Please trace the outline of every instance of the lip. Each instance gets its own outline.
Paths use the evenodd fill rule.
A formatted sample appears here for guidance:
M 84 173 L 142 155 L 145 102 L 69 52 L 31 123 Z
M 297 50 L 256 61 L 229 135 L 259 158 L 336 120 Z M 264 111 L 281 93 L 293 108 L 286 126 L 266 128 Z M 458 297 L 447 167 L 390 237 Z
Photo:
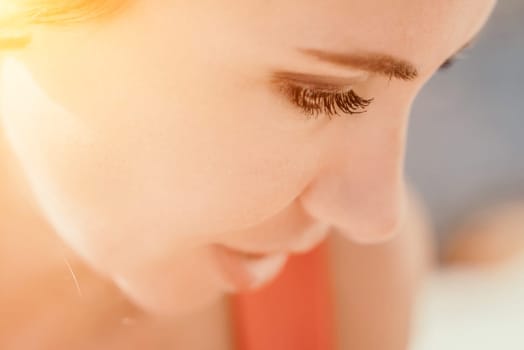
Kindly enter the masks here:
M 292 244 L 290 251 L 295 254 L 302 254 L 308 252 L 316 247 L 324 241 L 328 235 L 330 231 L 330 226 L 326 224 L 318 223 L 318 224 L 310 226 L 300 238 Z
M 318 224 L 311 225 L 303 230 L 302 234 L 294 236 L 292 240 L 288 238 L 278 239 L 282 242 L 280 245 L 275 245 L 270 242 L 264 246 L 263 242 L 259 243 L 261 247 L 253 248 L 253 244 L 243 244 L 237 240 L 234 240 L 223 242 L 217 245 L 231 251 L 253 259 L 283 252 L 287 254 L 301 254 L 306 253 L 312 250 L 324 241 L 330 232 L 331 226 L 323 223 L 316 223 Z
M 228 291 L 233 292 L 245 291 L 259 287 L 273 278 L 283 267 L 287 260 L 288 254 L 279 252 L 275 253 L 247 253 L 232 249 L 222 245 L 218 244 L 212 246 L 212 251 L 213 259 L 223 279 L 227 286 Z

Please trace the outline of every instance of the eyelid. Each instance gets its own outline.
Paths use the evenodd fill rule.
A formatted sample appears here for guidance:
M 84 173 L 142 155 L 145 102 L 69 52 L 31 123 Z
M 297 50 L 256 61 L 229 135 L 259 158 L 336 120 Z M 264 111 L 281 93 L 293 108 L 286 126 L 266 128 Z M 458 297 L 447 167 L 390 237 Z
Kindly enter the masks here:
M 374 99 L 365 99 L 358 95 L 351 89 L 341 90 L 339 87 L 334 90 L 329 90 L 305 87 L 298 84 L 288 82 L 276 85 L 281 93 L 283 93 L 292 104 L 297 107 L 306 115 L 308 120 L 312 116 L 316 118 L 321 114 L 326 115 L 330 120 L 334 115 L 349 114 L 361 114 L 367 112 L 367 108 Z
M 330 76 L 318 75 L 301 73 L 277 71 L 273 73 L 272 78 L 273 83 L 283 83 L 294 84 L 305 87 L 309 87 L 317 90 L 332 91 L 342 91 L 347 90 L 351 87 L 364 81 L 368 78 L 369 74 L 351 78 Z

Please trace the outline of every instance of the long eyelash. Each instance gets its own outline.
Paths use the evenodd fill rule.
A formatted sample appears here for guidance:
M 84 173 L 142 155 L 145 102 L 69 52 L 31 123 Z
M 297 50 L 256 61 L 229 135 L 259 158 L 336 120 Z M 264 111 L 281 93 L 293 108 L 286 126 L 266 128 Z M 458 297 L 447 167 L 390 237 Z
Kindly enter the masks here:
M 463 52 L 460 52 L 449 58 L 439 67 L 439 71 L 443 71 L 447 70 L 459 61 L 464 59 L 467 58 L 467 54 Z
M 453 66 L 456 62 L 458 60 L 454 57 L 450 57 L 452 58 L 448 58 L 439 68 L 439 71 L 443 71 L 448 69 Z
M 358 114 L 365 113 L 367 108 L 374 99 L 366 99 L 359 96 L 352 90 L 346 91 L 332 91 L 313 89 L 295 85 L 288 85 L 284 90 L 290 99 L 292 103 L 301 108 L 308 118 L 313 117 L 318 118 L 319 113 L 327 115 L 330 119 L 341 112 L 345 114 Z

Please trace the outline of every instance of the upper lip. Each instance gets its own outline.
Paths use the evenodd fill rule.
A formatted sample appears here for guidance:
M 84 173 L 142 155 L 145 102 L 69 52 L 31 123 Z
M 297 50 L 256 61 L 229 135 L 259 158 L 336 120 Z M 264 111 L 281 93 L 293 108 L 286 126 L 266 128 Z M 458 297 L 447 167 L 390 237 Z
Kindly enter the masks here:
M 219 246 L 229 251 L 240 254 L 248 256 L 255 258 L 269 255 L 286 253 L 290 254 L 295 253 L 303 253 L 308 251 L 312 249 L 318 245 L 325 237 L 328 231 L 326 230 L 322 231 L 313 236 L 313 239 L 311 239 L 305 243 L 300 238 L 305 238 L 302 236 L 300 236 L 298 240 L 291 242 L 290 243 L 278 248 L 272 247 L 272 249 L 246 249 L 239 244 L 235 245 L 224 243 L 216 244 Z
M 225 249 L 228 251 L 238 254 L 244 255 L 248 257 L 256 258 L 260 258 L 268 255 L 277 254 L 287 251 L 284 249 L 280 250 L 262 251 L 257 251 L 240 249 L 234 248 L 224 244 L 217 244 L 218 247 Z M 290 251 L 289 248 L 288 251 Z

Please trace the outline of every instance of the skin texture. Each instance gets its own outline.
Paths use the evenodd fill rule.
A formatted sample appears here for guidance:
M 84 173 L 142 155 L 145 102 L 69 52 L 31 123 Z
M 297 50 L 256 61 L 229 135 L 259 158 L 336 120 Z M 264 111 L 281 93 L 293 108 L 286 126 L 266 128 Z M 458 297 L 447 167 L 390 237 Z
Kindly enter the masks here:
M 391 238 L 403 223 L 405 203 L 403 164 L 409 108 L 418 91 L 443 62 L 477 34 L 495 2 L 491 0 L 314 1 L 310 0 L 263 1 L 253 0 L 195 1 L 135 0 L 111 19 L 70 25 L 36 28 L 31 46 L 5 57 L 2 74 L 2 118 L 7 140 L 22 165 L 40 207 L 58 235 L 95 269 L 112 281 L 141 306 L 154 311 L 179 313 L 215 299 L 229 288 L 210 257 L 210 246 L 218 242 L 248 252 L 288 252 L 294 247 L 310 248 L 332 227 L 353 242 L 377 243 Z M 340 77 L 361 96 L 375 99 L 364 115 L 309 119 L 269 82 L 275 70 Z M 297 52 L 298 47 L 344 52 L 381 52 L 410 61 L 418 68 L 418 78 L 408 82 L 319 62 Z M 267 282 L 277 271 L 265 271 L 260 282 Z

